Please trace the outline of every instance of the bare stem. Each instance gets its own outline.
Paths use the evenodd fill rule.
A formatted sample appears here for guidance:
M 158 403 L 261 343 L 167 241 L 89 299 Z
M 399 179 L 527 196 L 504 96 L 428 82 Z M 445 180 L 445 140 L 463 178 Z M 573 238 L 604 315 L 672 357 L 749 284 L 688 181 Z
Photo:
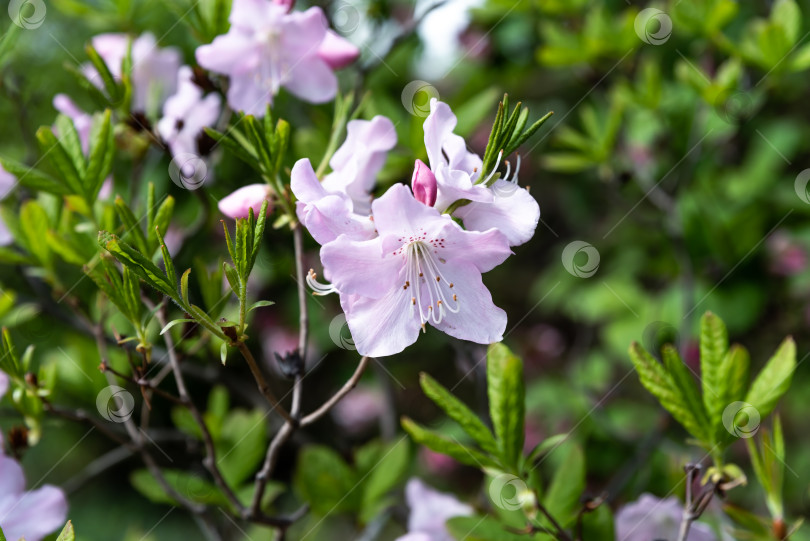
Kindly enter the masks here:
M 354 373 L 338 392 L 325 402 L 316 410 L 301 419 L 301 426 L 306 426 L 313 423 L 322 417 L 356 386 L 358 382 L 368 365 L 371 359 L 370 357 L 364 356 L 360 360 Z
M 191 399 L 189 395 L 175 350 L 171 333 L 167 332 L 163 334 L 170 365 L 173 372 L 181 403 L 186 406 L 192 415 L 202 434 L 206 452 L 204 464 L 213 477 L 217 485 L 226 496 L 231 504 L 242 514 L 244 509 L 240 501 L 224 478 L 217 465 L 215 445 L 209 429 L 203 417 Z M 162 328 L 167 322 L 162 308 L 156 315 Z
M 260 391 L 270 404 L 273 410 L 277 410 L 279 413 L 288 423 L 295 424 L 293 417 L 283 408 L 270 389 L 269 385 L 248 347 L 240 340 L 237 344 L 238 349 L 246 361 L 251 371 Z

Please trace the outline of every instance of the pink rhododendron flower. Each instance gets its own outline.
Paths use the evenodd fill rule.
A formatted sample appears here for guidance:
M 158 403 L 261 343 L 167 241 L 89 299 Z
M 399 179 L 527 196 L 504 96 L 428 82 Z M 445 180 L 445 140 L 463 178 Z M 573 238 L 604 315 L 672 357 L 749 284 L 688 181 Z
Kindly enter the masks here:
M 376 234 L 373 222 L 368 215 L 362 215 L 354 212 L 354 206 L 351 197 L 342 190 L 331 192 L 319 181 L 308 159 L 300 159 L 294 166 L 291 172 L 291 189 L 298 200 L 296 204 L 296 213 L 301 222 L 319 244 L 325 244 L 334 240 L 340 235 L 344 234 L 351 238 L 361 240 L 373 238 Z
M 372 213 L 379 236 L 369 240 L 356 240 L 344 234 L 321 248 L 321 258 L 324 268 L 340 298 L 354 342 L 360 354 L 376 357 L 396 354 L 414 342 L 427 323 L 454 337 L 484 344 L 500 341 L 506 324 L 506 313 L 492 303 L 491 295 L 482 282 L 481 274 L 502 263 L 511 253 L 506 237 L 495 229 L 485 232 L 465 231 L 448 216 L 417 201 L 407 186 L 398 183 L 372 203 Z
M 269 200 L 269 188 L 265 183 L 248 185 L 238 189 L 219 201 L 218 206 L 219 210 L 227 216 L 234 219 L 239 218 L 247 218 L 249 214 L 249 209 L 253 209 L 255 217 L 260 212 L 262 204 L 265 200 Z
M 144 33 L 132 41 L 132 72 L 131 76 L 133 91 L 131 107 L 133 111 L 140 111 L 149 114 L 157 112 L 165 99 L 174 93 L 176 88 L 177 73 L 181 63 L 181 52 L 175 47 L 159 48 L 154 36 L 150 33 Z M 122 33 L 109 33 L 95 36 L 92 40 L 92 45 L 98 52 L 115 78 L 121 78 L 122 64 L 129 46 L 130 36 Z M 86 76 L 99 88 L 104 88 L 99 74 L 91 64 L 84 64 L 83 69 Z
M 451 204 L 459 200 L 470 200 L 469 204 L 458 207 L 452 214 L 461 219 L 466 229 L 481 231 L 497 228 L 508 238 L 511 246 L 519 245 L 528 241 L 533 235 L 540 217 L 539 205 L 526 189 L 517 185 L 519 166 L 519 159 L 513 175 L 510 163 L 504 177 L 487 186 L 488 179 L 480 179 L 482 163 L 480 156 L 468 151 L 464 139 L 453 133 L 457 120 L 448 105 L 435 99 L 431 100 L 431 111 L 424 123 L 424 138 L 431 169 L 436 176 L 438 191 L 436 206 L 440 211 L 446 210 Z
M 615 519 L 616 541 L 648 541 L 656 539 L 677 539 L 683 512 L 683 506 L 676 497 L 660 499 L 650 494 L 644 494 L 636 501 L 626 505 L 619 510 Z M 686 541 L 716 541 L 717 537 L 708 526 L 699 522 L 694 522 L 691 527 Z
M 356 61 L 360 54 L 359 49 L 349 41 L 342 37 L 332 30 L 327 30 L 326 34 L 317 54 L 328 66 L 334 70 L 340 69 L 346 67 Z
M 0 200 L 1 200 L 8 196 L 16 185 L 17 183 L 17 178 L 0 166 Z M 11 232 L 0 217 L 0 246 L 5 246 L 10 244 L 14 241 Z
M 451 518 L 459 516 L 470 516 L 474 510 L 468 505 L 461 502 L 452 495 L 439 492 L 426 485 L 420 479 L 413 478 L 408 481 L 405 491 L 406 498 L 410 511 L 408 522 L 408 535 L 399 537 L 397 541 L 454 541 L 454 538 L 447 529 L 446 522 Z
M 79 108 L 66 94 L 57 94 L 53 100 L 53 107 L 60 113 L 70 118 L 73 122 L 78 135 L 83 153 L 87 155 L 89 151 L 89 142 L 92 128 L 93 120 L 92 116 Z M 113 187 L 112 175 L 103 182 L 97 197 L 102 200 L 106 199 L 111 195 Z
M 427 206 L 434 206 L 437 196 L 437 184 L 435 175 L 430 170 L 421 160 L 417 159 L 415 165 L 411 183 L 413 192 L 416 199 Z
M 227 34 L 216 37 L 211 44 L 199 47 L 196 52 L 197 61 L 202 67 L 231 77 L 227 97 L 230 107 L 258 116 L 264 115 L 266 107 L 282 87 L 302 100 L 314 103 L 323 103 L 333 99 L 337 91 L 337 80 L 330 65 L 338 65 L 346 55 L 335 46 L 329 46 L 329 52 L 323 54 L 321 50 L 327 37 L 327 22 L 321 8 L 313 7 L 303 12 L 288 12 L 288 7 L 263 0 L 234 0 L 229 19 L 231 26 Z
M 323 180 L 323 187 L 330 192 L 343 192 L 352 199 L 354 213 L 368 215 L 372 198 L 371 193 L 375 186 L 377 177 L 387 158 L 387 153 L 397 144 L 397 137 L 394 125 L 387 117 L 377 115 L 371 120 L 352 120 L 347 125 L 347 138 L 331 158 L 329 164 L 332 170 Z
M 168 145 L 173 156 L 186 153 L 198 155 L 199 151 L 197 141 L 205 127 L 213 126 L 219 116 L 221 108 L 221 100 L 219 95 L 212 93 L 204 97 L 202 89 L 193 82 L 193 70 L 187 66 L 182 66 L 178 72 L 177 81 L 177 92 L 167 99 L 163 107 L 163 116 L 157 124 L 157 131 Z
M 65 524 L 67 515 L 67 500 L 62 490 L 49 484 L 26 493 L 24 472 L 18 462 L 0 452 L 0 527 L 8 540 L 15 540 L 24 538 L 28 541 L 39 541 Z

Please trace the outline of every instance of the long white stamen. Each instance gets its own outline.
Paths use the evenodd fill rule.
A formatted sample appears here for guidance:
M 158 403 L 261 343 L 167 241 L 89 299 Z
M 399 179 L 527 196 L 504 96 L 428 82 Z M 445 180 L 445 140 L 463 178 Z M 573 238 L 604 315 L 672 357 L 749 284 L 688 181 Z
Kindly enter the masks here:
M 318 296 L 322 296 L 334 293 L 338 293 L 338 290 L 331 284 L 323 284 L 317 280 L 317 275 L 311 268 L 306 277 L 307 284 L 313 291 L 313 295 Z
M 502 158 L 503 156 L 503 150 L 500 150 L 495 165 L 492 171 L 483 182 L 483 184 L 488 185 L 491 180 L 493 179 L 496 174 Z
M 436 325 L 440 324 L 449 313 L 458 313 L 459 309 L 458 297 L 454 290 L 454 284 L 443 275 L 436 259 L 436 251 L 444 248 L 444 239 L 420 240 L 411 239 L 402 249 L 406 258 L 405 265 L 405 282 L 402 287 L 406 292 L 406 298 L 410 304 L 409 309 L 411 316 L 415 316 L 418 308 L 420 322 L 424 329 L 425 323 L 430 322 Z M 413 288 L 413 292 L 407 291 Z

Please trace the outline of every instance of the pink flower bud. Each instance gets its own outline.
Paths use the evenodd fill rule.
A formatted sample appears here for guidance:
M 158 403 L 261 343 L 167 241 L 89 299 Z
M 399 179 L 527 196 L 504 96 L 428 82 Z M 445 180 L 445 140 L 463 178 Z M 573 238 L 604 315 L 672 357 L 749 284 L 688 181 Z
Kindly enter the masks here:
M 253 207 L 254 215 L 258 215 L 263 201 L 269 197 L 268 186 L 265 184 L 251 184 L 238 189 L 219 201 L 218 206 L 219 210 L 227 216 L 234 219 L 239 218 L 247 218 L 249 213 L 249 209 Z
M 415 163 L 415 167 L 412 179 L 412 190 L 415 198 L 419 201 L 427 206 L 431 207 L 435 204 L 437 197 L 437 182 L 435 176 L 428 166 L 418 158 Z
M 359 57 L 360 53 L 359 49 L 349 41 L 339 35 L 331 30 L 327 30 L 324 38 L 317 52 L 318 57 L 326 63 L 331 69 L 336 70 L 347 66 L 352 63 Z
M 272 0 L 272 3 L 280 6 L 284 8 L 289 12 L 293 9 L 295 2 L 295 0 Z

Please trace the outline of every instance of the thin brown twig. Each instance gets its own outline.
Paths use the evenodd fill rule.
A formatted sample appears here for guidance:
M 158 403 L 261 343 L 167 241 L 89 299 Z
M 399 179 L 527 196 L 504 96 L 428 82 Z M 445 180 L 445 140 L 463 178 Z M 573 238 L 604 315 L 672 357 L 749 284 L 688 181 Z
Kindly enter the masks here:
M 283 407 L 275 397 L 270 388 L 268 383 L 251 352 L 244 342 L 238 341 L 236 345 L 248 365 L 260 391 L 272 407 L 272 410 L 276 410 L 288 423 L 296 424 L 293 418 Z
M 206 457 L 203 463 L 213 477 L 217 485 L 226 496 L 231 504 L 239 511 L 240 515 L 244 514 L 244 507 L 227 482 L 217 466 L 215 445 L 209 429 L 203 417 L 191 399 L 187 390 L 179 361 L 176 354 L 171 333 L 163 333 L 170 365 L 173 371 L 181 403 L 189 410 L 199 428 L 202 435 L 206 451 Z M 161 308 L 155 313 L 162 328 L 167 324 L 165 315 Z
M 370 357 L 365 356 L 361 358 L 355 371 L 338 392 L 325 402 L 316 410 L 302 418 L 300 422 L 301 426 L 306 426 L 313 423 L 322 417 L 356 386 L 368 365 L 371 360 Z

